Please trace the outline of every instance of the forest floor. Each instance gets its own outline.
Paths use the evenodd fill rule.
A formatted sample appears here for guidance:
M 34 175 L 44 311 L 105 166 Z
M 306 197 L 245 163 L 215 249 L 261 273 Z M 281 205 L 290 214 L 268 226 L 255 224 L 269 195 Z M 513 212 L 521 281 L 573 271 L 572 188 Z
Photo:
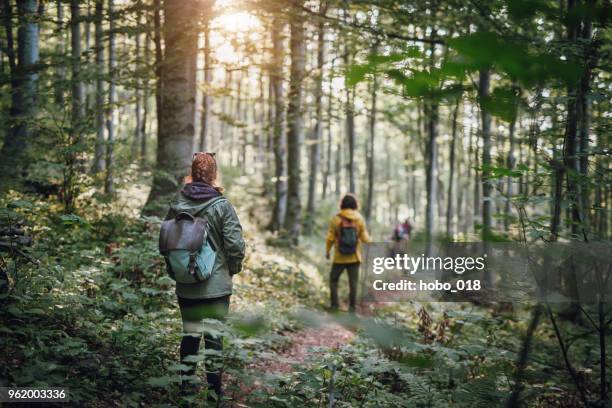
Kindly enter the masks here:
M 517 308 L 504 316 L 471 304 L 429 303 L 389 303 L 363 309 L 357 320 L 345 313 L 327 314 L 328 299 L 327 276 L 329 265 L 324 256 L 324 237 L 328 220 L 334 212 L 335 200 L 320 201 L 314 233 L 301 238 L 299 247 L 290 247 L 265 230 L 269 205 L 254 177 L 232 176 L 231 171 L 224 171 L 228 196 L 238 210 L 248 248 L 243 271 L 235 277 L 231 308 L 227 324 L 213 328 L 224 334 L 224 359 L 203 350 L 200 360 L 224 365 L 228 394 L 236 407 L 326 407 L 332 398 L 336 407 L 488 407 L 500 405 L 511 389 L 516 357 L 527 323 L 528 309 Z M 0 354 L 0 379 L 22 386 L 69 386 L 74 406 L 108 407 L 175 406 L 181 401 L 179 389 L 181 365 L 178 360 L 181 325 L 173 287 L 157 251 L 158 218 L 139 217 L 138 211 L 147 194 L 146 180 L 138 180 L 120 194 L 121 206 L 92 200 L 77 214 L 63 214 L 57 203 L 12 192 L 0 203 L 6 217 L 24 218 L 35 243 L 30 251 L 38 264 L 10 264 L 12 291 L 1 300 L 9 305 L 0 309 L 0 349 L 12 351 Z M 575 407 L 576 394 L 558 356 L 558 347 L 550 325 L 540 325 L 534 343 L 523 394 L 530 406 Z M 579 350 L 585 365 L 598 356 L 569 324 L 562 330 L 576 337 L 571 350 Z M 346 299 L 348 283 L 342 277 L 340 297 Z M 201 406 L 205 395 L 192 401 Z

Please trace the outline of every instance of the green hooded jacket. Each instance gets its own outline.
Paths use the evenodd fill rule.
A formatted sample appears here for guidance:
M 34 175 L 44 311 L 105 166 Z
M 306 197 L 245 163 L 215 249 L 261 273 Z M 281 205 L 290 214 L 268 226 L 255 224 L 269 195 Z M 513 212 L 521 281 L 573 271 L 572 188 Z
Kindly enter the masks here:
M 171 203 L 166 219 L 172 218 L 180 212 L 187 212 L 195 216 L 207 219 L 209 226 L 209 233 L 212 241 L 217 250 L 217 255 L 211 277 L 205 281 L 191 284 L 176 283 L 176 295 L 182 298 L 193 299 L 214 298 L 232 294 L 232 276 L 242 270 L 242 262 L 245 256 L 245 243 L 242 236 L 242 227 L 232 204 L 223 196 L 212 198 L 206 201 L 198 201 L 190 199 L 180 192 L 175 200 Z

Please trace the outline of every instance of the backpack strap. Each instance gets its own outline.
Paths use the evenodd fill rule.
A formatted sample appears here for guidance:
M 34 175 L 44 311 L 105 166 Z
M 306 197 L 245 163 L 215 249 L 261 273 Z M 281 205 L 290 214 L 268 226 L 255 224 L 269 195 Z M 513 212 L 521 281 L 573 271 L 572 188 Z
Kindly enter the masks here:
M 208 201 L 196 212 L 196 216 L 199 214 L 204 214 L 208 215 L 208 211 L 221 202 L 229 200 L 224 196 L 220 196 L 213 198 Z M 222 247 L 215 240 L 211 234 L 207 232 L 207 236 L 206 238 L 212 246 L 215 251 Z M 207 219 L 208 229 L 210 228 L 211 224 Z

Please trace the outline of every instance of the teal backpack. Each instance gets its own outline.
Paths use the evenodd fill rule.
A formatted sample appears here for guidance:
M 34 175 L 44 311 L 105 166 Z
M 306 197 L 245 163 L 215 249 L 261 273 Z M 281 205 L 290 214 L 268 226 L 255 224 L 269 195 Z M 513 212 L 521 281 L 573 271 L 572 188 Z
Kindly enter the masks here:
M 217 255 L 217 249 L 209 232 L 209 224 L 206 218 L 197 217 L 187 212 L 179 212 L 176 216 L 163 222 L 160 232 L 159 241 L 159 251 L 164 256 L 169 276 L 178 283 L 189 284 L 203 282 L 211 276 Z M 213 204 L 224 198 L 220 197 L 210 201 L 199 213 L 205 212 Z

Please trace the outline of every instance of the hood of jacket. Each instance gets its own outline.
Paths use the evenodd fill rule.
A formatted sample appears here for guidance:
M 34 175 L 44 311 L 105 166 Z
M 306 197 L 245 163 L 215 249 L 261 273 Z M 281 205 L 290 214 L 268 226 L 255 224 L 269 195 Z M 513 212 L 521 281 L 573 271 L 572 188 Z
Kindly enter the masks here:
M 214 187 L 206 183 L 202 182 L 193 182 L 191 183 L 185 184 L 181 190 L 182 194 L 189 199 L 196 201 L 207 201 L 212 198 L 217 197 L 221 195 Z
M 192 199 L 187 196 L 181 191 L 170 205 L 171 209 L 177 213 L 180 212 L 187 212 L 192 214 L 196 214 L 206 207 L 212 200 L 222 196 L 221 194 L 215 197 L 205 200 L 196 200 Z
M 338 215 L 346 218 L 350 220 L 357 220 L 362 218 L 361 214 L 356 210 L 350 209 L 341 209 Z

